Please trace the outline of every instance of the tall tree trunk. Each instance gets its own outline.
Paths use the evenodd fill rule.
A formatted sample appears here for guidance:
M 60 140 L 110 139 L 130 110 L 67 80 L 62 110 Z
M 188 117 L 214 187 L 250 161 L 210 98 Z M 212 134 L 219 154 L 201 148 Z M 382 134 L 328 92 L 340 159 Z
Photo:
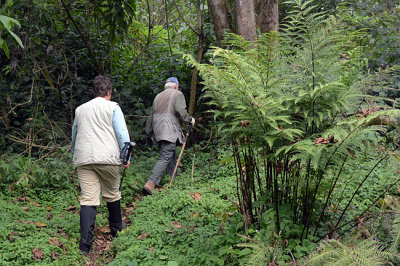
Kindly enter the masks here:
M 228 12 L 226 0 L 207 0 L 208 6 L 212 19 L 214 25 L 214 29 L 216 33 L 217 40 L 220 47 L 222 47 L 223 38 L 224 36 L 224 32 L 227 30 L 231 31 L 230 22 L 229 24 L 228 16 Z
M 279 25 L 278 0 L 257 0 L 256 8 L 257 18 L 257 25 L 262 33 L 264 33 L 272 31 L 278 31 Z
M 254 0 L 236 0 L 235 4 L 235 8 L 237 29 L 237 34 L 242 36 L 246 40 L 250 41 L 255 42 L 257 37 L 255 17 L 254 6 Z
M 200 4 L 200 0 L 196 0 L 197 17 L 198 37 L 198 51 L 196 57 L 196 62 L 200 63 L 203 53 L 204 36 L 202 20 Z M 189 111 L 188 111 L 190 115 L 193 115 L 195 106 L 196 95 L 197 85 L 198 71 L 195 67 L 192 72 L 191 87 L 190 92 Z

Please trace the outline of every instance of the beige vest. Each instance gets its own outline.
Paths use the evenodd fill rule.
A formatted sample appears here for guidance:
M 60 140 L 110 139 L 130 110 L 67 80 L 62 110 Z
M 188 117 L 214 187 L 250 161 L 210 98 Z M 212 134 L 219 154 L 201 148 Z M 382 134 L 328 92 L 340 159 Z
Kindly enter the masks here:
M 115 131 L 113 127 L 113 111 L 117 104 L 117 102 L 109 101 L 102 97 L 98 97 L 78 107 L 75 112 L 77 125 L 77 133 L 73 157 L 73 163 L 76 167 L 87 164 L 99 164 L 120 165 L 122 161 L 119 159 L 120 151 Z

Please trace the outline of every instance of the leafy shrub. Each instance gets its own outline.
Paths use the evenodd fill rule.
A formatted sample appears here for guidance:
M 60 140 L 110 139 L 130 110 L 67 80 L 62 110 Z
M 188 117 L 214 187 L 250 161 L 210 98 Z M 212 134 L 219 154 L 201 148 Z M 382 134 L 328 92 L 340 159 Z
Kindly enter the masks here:
M 327 208 L 337 180 L 341 179 L 342 170 L 348 167 L 347 160 L 364 149 L 370 143 L 384 143 L 378 134 L 386 135 L 397 123 L 400 112 L 392 107 L 373 101 L 363 92 L 366 85 L 374 87 L 363 70 L 367 67 L 364 51 L 357 43 L 365 34 L 361 31 L 345 32 L 342 22 L 321 12 L 313 12 L 314 7 L 312 1 L 287 1 L 293 8 L 282 27 L 279 34 L 273 33 L 261 36 L 256 44 L 244 41 L 240 36 L 230 35 L 231 50 L 216 48 L 211 52 L 211 64 L 199 64 L 190 56 L 186 57 L 189 62 L 198 68 L 204 80 L 204 90 L 222 134 L 231 142 L 236 170 L 239 205 L 246 226 L 262 228 L 263 214 L 273 209 L 276 234 L 281 233 L 290 240 L 298 238 L 300 242 L 308 237 L 311 228 L 322 237 L 330 231 L 327 225 L 318 231 L 321 222 L 332 218 Z M 389 157 L 396 155 L 397 143 L 393 141 L 387 145 L 364 175 L 349 197 L 333 225 L 334 230 L 350 216 L 346 216 L 353 201 L 361 204 L 361 199 L 356 197 L 367 180 L 373 178 L 376 167 Z M 303 256 L 310 248 L 298 249 L 296 255 Z M 335 178 L 328 179 L 328 171 L 333 171 Z M 367 201 L 371 201 L 371 197 L 361 197 Z M 365 206 L 359 213 L 369 209 Z

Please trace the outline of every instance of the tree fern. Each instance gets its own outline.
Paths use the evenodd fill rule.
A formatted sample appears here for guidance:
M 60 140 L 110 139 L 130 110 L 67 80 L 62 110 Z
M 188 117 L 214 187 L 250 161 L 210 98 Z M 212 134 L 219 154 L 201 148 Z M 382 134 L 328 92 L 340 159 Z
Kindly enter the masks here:
M 277 228 L 279 228 L 279 206 L 288 203 L 293 207 L 294 223 L 304 223 L 303 236 L 307 235 L 318 199 L 324 198 L 323 202 L 329 202 L 326 186 L 335 184 L 331 179 L 325 180 L 326 170 L 339 170 L 347 156 L 361 149 L 368 140 L 375 141 L 377 132 L 384 132 L 387 126 L 396 127 L 400 111 L 387 106 L 376 111 L 363 113 L 361 109 L 371 107 L 363 86 L 371 81 L 364 78 L 366 62 L 362 56 L 362 49 L 355 44 L 363 33 L 359 31 L 344 34 L 340 21 L 321 13 L 314 13 L 313 1 L 292 0 L 285 2 L 294 8 L 281 26 L 281 32 L 261 35 L 256 45 L 249 43 L 239 36 L 232 34 L 227 37 L 230 49 L 215 48 L 210 54 L 210 64 L 199 64 L 190 56 L 186 56 L 187 61 L 196 67 L 203 79 L 204 97 L 208 99 L 222 135 L 231 140 L 235 153 L 238 181 L 240 188 L 238 197 L 245 206 L 252 206 L 263 191 L 270 194 L 274 205 Z M 251 214 L 257 220 L 256 210 L 251 207 L 243 215 Z
M 396 252 L 389 252 L 382 250 L 378 242 L 371 238 L 365 240 L 359 241 L 354 244 L 347 245 L 337 240 L 332 239 L 322 242 L 318 250 L 303 262 L 307 265 L 335 265 L 339 266 L 356 265 L 385 265 L 389 260 L 398 259 L 400 255 Z

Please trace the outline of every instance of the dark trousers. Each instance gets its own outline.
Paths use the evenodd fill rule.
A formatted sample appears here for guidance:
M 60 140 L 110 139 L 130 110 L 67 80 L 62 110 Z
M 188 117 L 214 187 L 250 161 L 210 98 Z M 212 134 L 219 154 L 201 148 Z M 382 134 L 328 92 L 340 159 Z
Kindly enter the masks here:
M 159 159 L 155 165 L 149 178 L 149 181 L 153 182 L 154 184 L 158 186 L 159 185 L 164 171 L 169 175 L 172 176 L 176 163 L 176 143 L 174 143 L 166 141 L 161 141 L 159 142 L 160 150 Z

